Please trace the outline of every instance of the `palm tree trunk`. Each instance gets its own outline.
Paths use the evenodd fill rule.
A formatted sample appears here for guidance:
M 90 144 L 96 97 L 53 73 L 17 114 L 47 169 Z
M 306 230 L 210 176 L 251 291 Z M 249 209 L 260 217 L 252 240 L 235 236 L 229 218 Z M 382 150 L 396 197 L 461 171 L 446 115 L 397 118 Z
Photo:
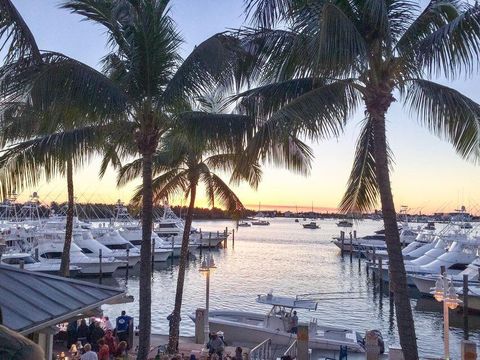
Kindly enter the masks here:
M 175 303 L 169 333 L 168 353 L 175 353 L 177 350 L 177 346 L 179 339 L 179 332 L 180 318 L 183 294 L 185 274 L 188 257 L 188 249 L 191 226 L 196 196 L 196 192 L 197 186 L 196 181 L 192 182 L 191 183 L 190 202 L 186 217 L 182 243 L 176 292 Z
M 385 238 L 389 260 L 389 277 L 391 288 L 394 294 L 395 309 L 400 342 L 403 352 L 405 360 L 418 360 L 418 354 L 414 324 L 410 301 L 408 294 L 407 281 L 398 228 L 395 209 L 390 182 L 387 149 L 385 121 L 385 117 L 386 109 L 372 108 L 369 109 L 367 104 L 367 108 L 374 121 L 374 134 L 375 144 L 374 153 L 376 166 L 377 180 L 380 193 L 385 232 Z
M 72 160 L 70 157 L 66 162 L 67 193 L 68 201 L 66 217 L 66 221 L 65 238 L 61 261 L 60 270 L 60 274 L 65 277 L 69 277 L 70 257 L 71 244 L 72 240 L 73 226 L 74 202 L 74 196 L 73 173 L 73 165 Z
M 148 152 L 143 154 L 142 164 L 143 168 L 142 176 L 143 182 L 142 225 L 142 239 L 140 269 L 140 281 L 139 302 L 139 344 L 137 360 L 147 360 L 150 348 L 151 326 L 151 272 L 152 250 L 151 239 L 153 211 L 152 175 L 152 152 Z

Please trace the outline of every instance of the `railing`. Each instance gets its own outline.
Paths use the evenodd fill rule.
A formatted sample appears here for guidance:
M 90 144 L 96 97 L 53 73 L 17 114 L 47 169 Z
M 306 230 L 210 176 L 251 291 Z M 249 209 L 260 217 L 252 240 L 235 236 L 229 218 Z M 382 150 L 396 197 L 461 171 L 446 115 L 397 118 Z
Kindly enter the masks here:
M 249 358 L 251 360 L 271 360 L 272 356 L 272 343 L 271 339 L 266 339 L 261 343 L 256 346 L 250 351 Z
M 297 357 L 297 340 L 295 339 L 286 350 L 283 355 L 286 356 L 290 356 L 291 359 L 296 359 Z

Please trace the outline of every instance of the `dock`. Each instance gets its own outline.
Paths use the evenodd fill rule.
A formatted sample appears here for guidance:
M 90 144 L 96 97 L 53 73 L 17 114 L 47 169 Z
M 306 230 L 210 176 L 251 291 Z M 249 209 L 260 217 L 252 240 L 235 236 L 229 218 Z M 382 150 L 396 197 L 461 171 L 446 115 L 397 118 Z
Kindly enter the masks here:
M 195 336 L 180 336 L 178 350 L 178 354 L 183 355 L 182 357 L 189 358 L 191 354 L 194 354 L 197 359 L 201 359 L 203 355 L 206 358 L 208 355 L 208 351 L 204 344 L 199 344 L 195 343 Z M 158 349 L 168 344 L 168 335 L 160 334 L 151 334 L 151 350 L 149 354 L 149 358 L 153 359 L 157 355 Z M 235 350 L 238 345 L 233 346 L 226 346 L 224 354 L 234 356 L 235 354 Z M 138 344 L 138 336 L 134 336 L 134 345 L 132 349 L 136 348 Z M 242 346 L 243 353 L 249 354 L 251 348 L 244 347 Z M 133 350 L 130 354 L 132 359 L 136 359 L 135 353 Z

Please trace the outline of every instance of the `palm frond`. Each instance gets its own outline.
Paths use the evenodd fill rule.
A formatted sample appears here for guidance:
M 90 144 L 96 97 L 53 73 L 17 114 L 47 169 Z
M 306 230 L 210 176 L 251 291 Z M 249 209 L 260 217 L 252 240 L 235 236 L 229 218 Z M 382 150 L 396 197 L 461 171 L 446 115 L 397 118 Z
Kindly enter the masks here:
M 32 60 L 30 61 L 23 61 L 23 66 L 27 66 L 32 65 L 32 63 L 37 65 L 41 63 L 41 57 L 39 49 L 35 39 L 29 28 L 11 0 L 0 0 L 0 40 L 2 44 L 0 47 L 0 52 L 6 52 L 6 63 L 16 62 L 20 60 Z
M 167 85 L 163 97 L 163 103 L 168 104 L 172 103 L 181 99 L 187 99 L 201 96 L 206 93 L 209 88 L 212 84 L 220 84 L 227 86 L 238 81 L 237 88 L 243 84 L 238 75 L 239 68 L 242 60 L 246 58 L 248 54 L 237 37 L 227 34 L 221 34 L 216 34 L 195 47 L 191 54 L 184 60 Z
M 220 177 L 213 173 L 210 173 L 212 190 L 215 195 L 215 197 L 218 201 L 228 212 L 232 213 L 242 211 L 245 209 L 241 201 L 233 191 Z
M 180 169 L 172 169 L 154 178 L 152 182 L 153 198 L 154 203 L 158 203 L 164 200 L 187 192 L 189 188 L 189 183 L 187 173 L 187 171 Z M 137 205 L 141 204 L 143 193 L 143 189 L 141 185 L 136 189 L 130 203 Z
M 376 173 L 376 166 L 374 156 L 374 150 L 375 146 L 373 126 L 373 119 L 365 119 L 362 130 L 357 141 L 355 155 L 353 164 L 345 193 L 340 203 L 339 208 L 343 213 L 347 213 L 366 212 L 374 208 L 377 203 L 379 192 Z
M 453 145 L 459 155 L 466 159 L 470 160 L 476 163 L 480 160 L 480 105 L 457 91 L 448 87 L 425 80 L 421 79 L 415 79 L 407 82 L 408 87 L 404 94 L 406 105 L 408 105 L 412 111 L 418 114 L 418 119 L 421 124 L 425 126 L 433 133 L 439 137 L 448 141 Z
M 348 116 L 353 114 L 357 108 L 360 100 L 360 94 L 356 88 L 355 83 L 351 80 L 341 80 L 314 89 L 294 99 L 276 112 L 265 122 L 266 126 L 271 126 L 270 134 L 275 135 L 282 133 L 287 134 L 299 133 L 307 135 L 313 139 L 323 139 L 339 135 L 343 130 L 344 125 Z
M 285 19 L 291 11 L 294 1 L 292 0 L 245 0 L 245 11 L 247 18 L 249 18 L 253 25 L 263 28 L 272 28 L 279 22 Z
M 296 98 L 307 93 L 315 88 L 325 84 L 327 80 L 321 79 L 315 79 L 311 78 L 299 78 L 265 85 L 248 90 L 231 97 L 232 102 L 238 101 L 237 110 L 242 113 L 250 113 L 254 114 L 258 117 L 263 118 L 269 117 L 275 112 L 279 110 L 285 105 Z
M 0 161 L 0 182 L 11 191 L 23 189 L 29 186 L 36 185 L 44 175 L 47 180 L 55 176 L 64 174 L 66 161 L 71 158 L 76 166 L 80 166 L 90 159 L 94 154 L 98 153 L 99 148 L 97 146 L 99 143 L 98 135 L 95 127 L 88 127 L 86 128 L 76 129 L 65 132 L 50 134 L 22 142 L 10 145 L 1 152 Z
M 429 73 L 437 75 L 442 74 L 447 77 L 455 76 L 463 71 L 469 74 L 478 66 L 478 58 L 480 54 L 480 5 L 476 4 L 460 14 L 452 20 L 427 36 L 417 44 L 416 51 L 416 55 L 419 65 Z
M 367 44 L 352 19 L 344 13 L 340 7 L 333 3 L 326 1 L 322 8 L 316 31 L 312 33 L 312 40 L 308 43 L 311 48 L 310 53 L 315 54 L 313 61 L 314 65 L 314 72 L 316 76 L 333 74 L 336 76 L 351 76 L 358 73 L 358 68 L 364 68 L 368 59 L 367 50 Z M 377 10 L 371 9 L 368 12 L 371 16 L 378 11 L 383 13 L 383 7 Z M 365 2 L 379 4 L 384 3 L 384 1 L 376 1 L 371 0 Z M 386 26 L 379 23 L 378 26 Z

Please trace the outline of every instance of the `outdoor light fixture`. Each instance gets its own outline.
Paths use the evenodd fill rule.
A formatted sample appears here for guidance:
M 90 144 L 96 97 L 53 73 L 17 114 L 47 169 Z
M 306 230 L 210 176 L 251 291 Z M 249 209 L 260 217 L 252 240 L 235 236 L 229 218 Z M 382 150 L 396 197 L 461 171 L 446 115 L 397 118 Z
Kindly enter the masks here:
M 206 276 L 206 307 L 205 326 L 204 331 L 205 341 L 208 341 L 209 337 L 209 303 L 210 281 L 210 274 L 216 267 L 212 253 L 204 256 L 198 271 Z
M 436 300 L 443 303 L 444 327 L 444 355 L 446 360 L 450 359 L 449 350 L 449 309 L 456 309 L 461 302 L 458 297 L 454 287 L 451 281 L 444 272 L 437 280 L 435 286 L 433 290 L 433 295 Z

